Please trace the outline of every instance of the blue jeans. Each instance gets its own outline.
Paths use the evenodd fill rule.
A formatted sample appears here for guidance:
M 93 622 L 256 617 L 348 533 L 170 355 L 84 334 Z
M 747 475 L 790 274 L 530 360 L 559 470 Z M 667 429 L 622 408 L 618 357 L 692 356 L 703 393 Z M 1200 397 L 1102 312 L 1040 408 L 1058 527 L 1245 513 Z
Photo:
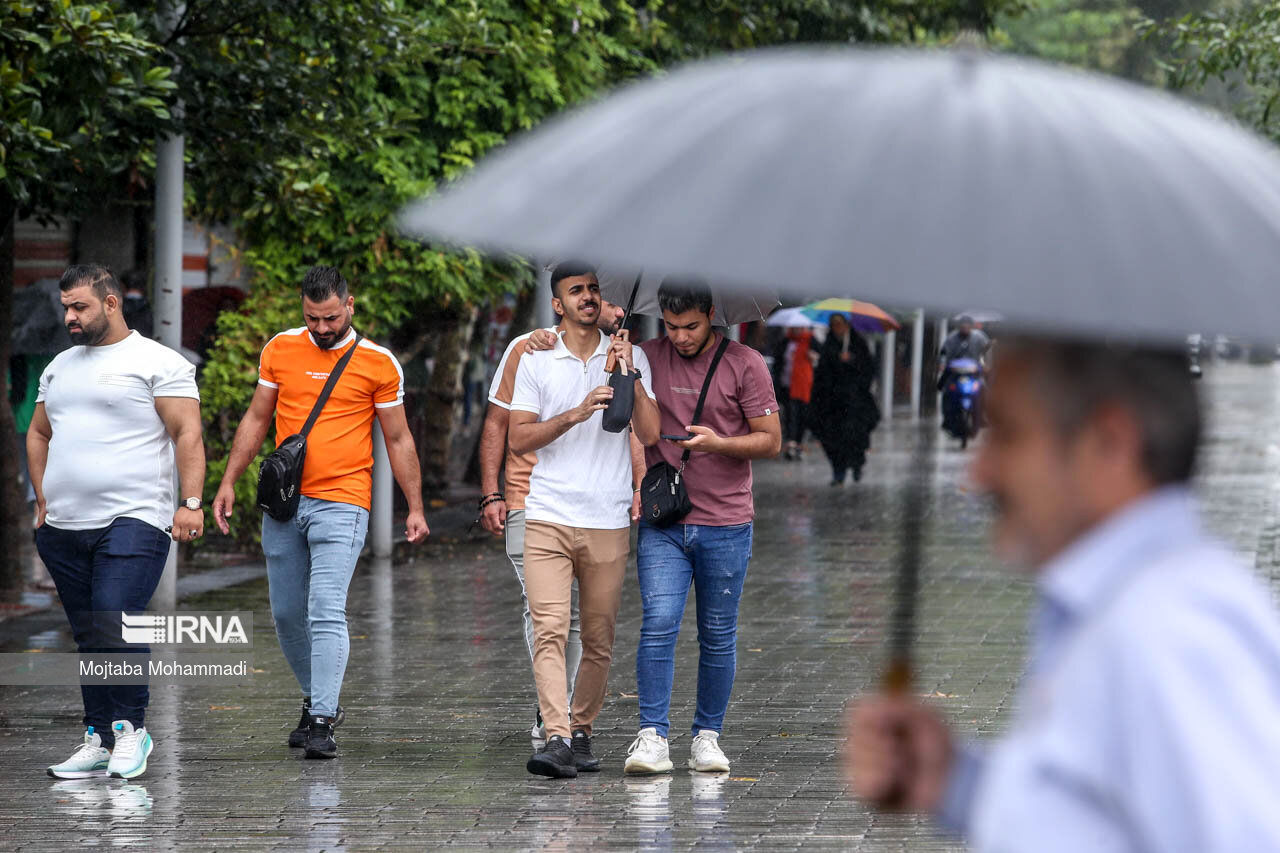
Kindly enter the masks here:
M 119 617 L 121 611 L 145 611 L 160 580 L 170 548 L 170 536 L 146 522 L 131 518 L 118 518 L 105 528 L 86 530 L 64 530 L 45 524 L 35 531 L 36 547 L 53 580 L 80 652 L 131 652 L 149 655 L 148 647 L 123 646 Z M 85 726 L 93 726 L 107 748 L 115 746 L 111 722 L 127 719 L 135 728 L 144 725 L 149 696 L 149 686 L 92 684 L 81 686 Z M 95 624 L 94 613 L 103 613 L 104 624 Z
M 735 676 L 738 608 L 751 553 L 753 528 L 751 523 L 731 526 L 682 525 L 660 528 L 642 522 L 639 526 L 637 567 L 644 616 L 637 656 L 637 678 L 641 728 L 653 727 L 665 738 L 669 729 L 669 710 L 674 674 L 674 652 L 691 585 L 695 589 L 700 652 L 699 656 L 696 709 L 692 727 L 693 735 L 704 729 L 721 732 Z
M 281 648 L 315 716 L 335 717 L 349 653 L 349 640 L 345 609 L 349 584 L 366 536 L 370 512 L 356 505 L 314 499 L 303 495 L 294 518 L 284 523 L 263 515 L 262 544 L 267 563 L 271 610 Z

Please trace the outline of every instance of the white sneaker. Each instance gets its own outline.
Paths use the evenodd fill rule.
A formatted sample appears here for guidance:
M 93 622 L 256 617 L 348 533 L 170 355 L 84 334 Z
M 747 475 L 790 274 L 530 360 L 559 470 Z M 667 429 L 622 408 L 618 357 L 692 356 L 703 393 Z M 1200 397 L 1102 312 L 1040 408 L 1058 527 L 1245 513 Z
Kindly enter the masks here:
M 147 759 L 153 748 L 153 739 L 144 727 L 135 729 L 127 719 L 113 722 L 113 730 L 115 734 L 115 746 L 111 754 L 107 773 L 113 778 L 130 779 L 135 778 L 145 772 L 147 765 Z
M 637 737 L 628 748 L 628 756 L 623 767 L 624 773 L 637 774 L 670 772 L 673 766 L 669 756 L 669 748 L 667 739 L 657 734 L 656 728 L 649 727 L 640 730 Z
M 80 779 L 101 777 L 105 778 L 108 774 L 108 766 L 111 754 L 103 745 L 100 737 L 91 725 L 86 731 L 82 745 L 65 761 L 48 767 L 46 772 L 50 777 L 62 779 Z
M 701 730 L 693 740 L 691 746 L 691 752 L 688 762 L 688 767 L 693 770 L 703 772 L 727 772 L 731 769 L 728 760 L 718 745 L 719 733 L 709 730 Z

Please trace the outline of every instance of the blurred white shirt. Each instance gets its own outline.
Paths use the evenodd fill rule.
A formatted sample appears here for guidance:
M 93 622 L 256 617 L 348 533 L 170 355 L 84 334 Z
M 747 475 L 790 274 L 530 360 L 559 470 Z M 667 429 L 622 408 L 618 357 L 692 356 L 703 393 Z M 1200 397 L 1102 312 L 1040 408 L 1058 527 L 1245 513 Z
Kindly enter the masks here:
M 1194 500 L 1186 489 L 1168 488 L 1128 508 L 1079 540 L 1040 573 L 1030 666 L 1020 690 L 1018 711 L 1010 732 L 983 755 L 975 750 L 963 753 L 952 774 L 941 816 L 944 823 L 966 834 L 975 850 L 989 851 L 1280 851 L 1280 625 L 1269 593 L 1237 559 L 1203 532 Z

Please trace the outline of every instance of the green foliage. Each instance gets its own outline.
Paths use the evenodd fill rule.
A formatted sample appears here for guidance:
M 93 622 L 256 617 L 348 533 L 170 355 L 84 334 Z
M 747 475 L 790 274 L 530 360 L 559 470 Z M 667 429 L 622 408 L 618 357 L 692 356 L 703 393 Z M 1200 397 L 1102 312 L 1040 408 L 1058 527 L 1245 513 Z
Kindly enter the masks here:
M 1280 32 L 1280 3 L 1268 2 L 1222 9 L 1199 15 L 1189 15 L 1161 26 L 1149 24 L 1153 34 L 1172 38 L 1174 54 L 1166 66 L 1174 87 L 1200 90 L 1216 84 L 1226 91 L 1228 101 L 1242 121 L 1273 140 L 1280 141 Z
M 908 43 L 938 40 L 964 29 L 987 32 L 996 16 L 1016 13 L 1023 0 L 946 0 L 859 2 L 836 0 L 719 0 L 710 3 L 697 0 L 666 0 L 653 11 L 659 35 L 654 39 L 654 57 L 664 65 L 671 61 L 694 58 L 721 51 L 784 44 L 809 43 Z
M 160 62 L 158 48 L 145 37 L 143 22 L 136 15 L 120 13 L 111 2 L 73 2 L 69 0 L 3 0 L 0 4 L 0 186 L 24 214 L 44 217 L 72 211 L 91 198 L 91 190 L 115 178 L 136 160 L 139 138 L 150 139 L 170 117 L 166 102 L 174 90 L 169 68 Z
M 1139 9 L 1124 0 L 1037 0 L 1021 16 L 1000 21 L 1001 36 L 996 40 L 1003 48 L 1025 55 L 1101 71 L 1135 76 L 1132 49 L 1139 40 L 1138 25 L 1143 16 Z

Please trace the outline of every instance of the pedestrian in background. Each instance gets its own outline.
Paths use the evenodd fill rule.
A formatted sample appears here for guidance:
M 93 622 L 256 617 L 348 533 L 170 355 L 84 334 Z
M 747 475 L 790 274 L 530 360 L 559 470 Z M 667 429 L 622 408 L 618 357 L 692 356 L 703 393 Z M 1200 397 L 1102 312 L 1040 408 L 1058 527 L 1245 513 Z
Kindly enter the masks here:
M 121 280 L 125 290 L 123 306 L 123 311 L 126 324 L 131 330 L 135 330 L 145 337 L 154 339 L 154 321 L 152 308 L 146 295 L 147 276 L 143 270 L 132 269 L 123 274 Z
M 375 416 L 382 430 L 393 474 L 409 505 L 405 534 L 411 544 L 423 540 L 430 533 L 424 516 L 418 456 L 403 408 L 403 373 L 392 352 L 358 336 L 352 325 L 355 302 L 344 277 L 334 267 L 316 266 L 308 270 L 301 284 L 301 305 L 305 326 L 276 334 L 261 352 L 258 385 L 237 431 L 213 508 L 218 528 L 226 535 L 235 502 L 234 486 L 262 446 L 274 415 L 277 443 L 301 431 L 333 368 L 352 347 L 356 348 L 309 434 L 296 516 L 284 522 L 263 514 L 262 545 L 267 564 L 271 610 L 281 648 L 303 692 L 301 721 L 288 737 L 288 746 L 305 748 L 305 758 L 336 758 L 334 730 L 346 718 L 338 700 L 349 654 L 346 603 L 348 588 L 367 533 L 371 503 L 372 427 Z
M 1030 657 L 1008 732 L 988 747 L 960 745 L 938 713 L 910 693 L 866 697 L 857 702 L 849 717 L 848 766 L 855 793 L 881 806 L 928 811 L 983 851 L 1280 851 L 1280 624 L 1269 589 L 1207 532 L 1191 488 L 1203 419 L 1184 349 L 1154 350 L 1069 341 L 1002 341 L 988 397 L 989 436 L 973 465 L 974 480 L 994 500 L 996 554 L 1035 575 L 1036 603 L 1031 618 Z
M 26 441 L 30 475 L 36 498 L 36 546 L 53 579 L 80 652 L 128 651 L 146 653 L 146 647 L 121 649 L 120 612 L 145 610 L 159 582 L 173 541 L 193 541 L 204 533 L 202 502 L 205 468 L 199 400 L 193 367 L 179 354 L 128 329 L 123 315 L 124 289 L 109 269 L 98 264 L 68 266 L 59 283 L 71 347 L 56 356 L 43 372 Z M 81 689 L 86 729 L 82 744 L 67 761 L 48 767 L 48 776 L 67 779 L 113 776 L 130 780 L 144 773 L 155 742 L 144 724 L 150 694 L 147 684 L 85 684 Z M 179 506 L 173 490 L 175 466 L 184 500 Z
M 851 470 L 855 482 L 861 479 L 872 432 L 880 420 L 880 411 L 870 388 L 876 373 L 876 363 L 865 341 L 843 314 L 834 314 L 830 320 L 830 330 L 820 352 L 809 412 L 811 429 L 819 439 L 832 468 L 832 486 L 842 486 Z
M 637 571 L 644 616 L 636 662 L 640 726 L 623 769 L 628 773 L 660 773 L 672 770 L 668 738 L 670 705 L 675 671 L 675 647 L 691 587 L 695 590 L 699 649 L 696 702 L 688 767 L 695 771 L 728 772 L 730 764 L 719 744 L 736 673 L 738 608 L 751 555 L 754 513 L 751 460 L 777 456 L 781 443 L 781 428 L 772 380 L 761 354 L 712 330 L 715 312 L 711 290 L 705 283 L 664 281 L 657 298 L 666 335 L 640 345 L 650 361 L 661 417 L 661 434 L 694 436 L 686 441 L 662 440 L 645 451 L 649 467 L 665 462 L 680 468 L 693 510 L 677 523 L 661 528 L 642 520 L 639 527 Z M 704 383 L 708 390 L 700 418 L 695 425 L 693 417 Z M 686 465 L 681 458 L 691 451 Z
M 804 436 L 808 425 L 809 409 L 814 378 L 814 362 L 818 356 L 812 347 L 813 339 L 812 332 L 807 328 L 788 328 L 787 332 L 788 344 L 786 351 L 784 368 L 788 378 L 788 395 L 786 413 L 786 440 L 785 459 L 796 460 L 802 458 Z

